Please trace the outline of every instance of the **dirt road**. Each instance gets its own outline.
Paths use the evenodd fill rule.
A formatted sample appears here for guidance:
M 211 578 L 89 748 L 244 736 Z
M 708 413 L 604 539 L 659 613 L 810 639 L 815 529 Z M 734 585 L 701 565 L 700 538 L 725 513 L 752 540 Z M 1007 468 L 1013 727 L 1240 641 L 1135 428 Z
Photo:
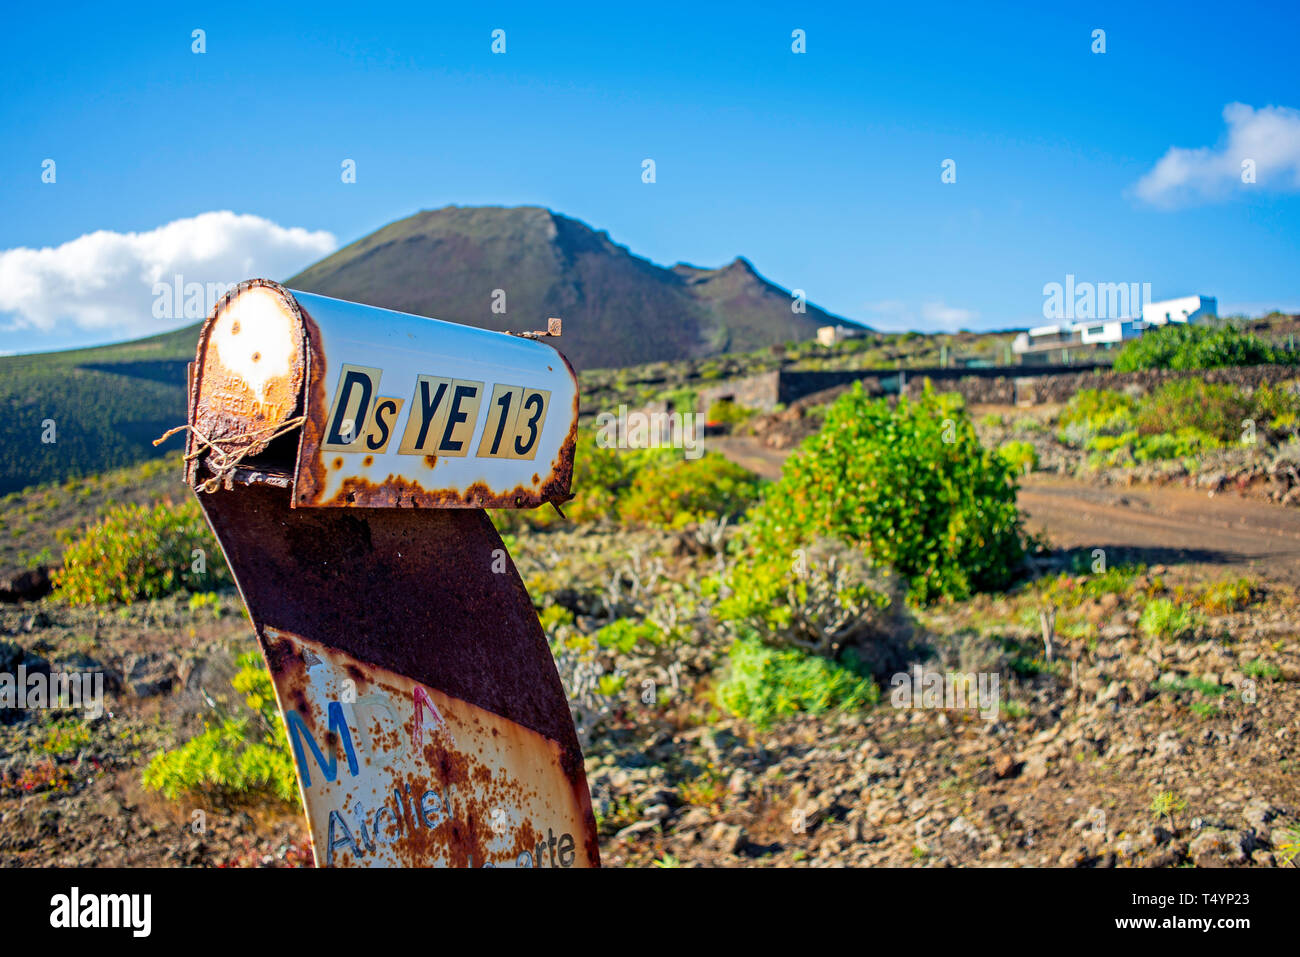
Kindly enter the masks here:
M 1031 477 L 1022 487 L 1019 500 L 1030 530 L 1044 532 L 1055 546 L 1100 548 L 1125 554 L 1147 563 L 1207 564 L 1238 566 L 1271 578 L 1300 584 L 1300 510 L 1228 494 L 1209 496 L 1206 492 L 1180 487 L 1099 488 L 1056 476 Z
M 1033 475 L 1023 482 L 1019 499 L 1030 531 L 1045 534 L 1056 548 L 1105 548 L 1109 562 L 1121 559 L 1157 564 L 1238 566 L 1243 574 L 1254 573 L 1300 585 L 1300 510 L 1229 494 L 1209 495 L 1203 491 L 1177 487 L 1100 487 L 1053 475 Z M 710 448 L 764 477 L 777 478 L 787 452 L 771 450 L 746 437 L 710 439 Z

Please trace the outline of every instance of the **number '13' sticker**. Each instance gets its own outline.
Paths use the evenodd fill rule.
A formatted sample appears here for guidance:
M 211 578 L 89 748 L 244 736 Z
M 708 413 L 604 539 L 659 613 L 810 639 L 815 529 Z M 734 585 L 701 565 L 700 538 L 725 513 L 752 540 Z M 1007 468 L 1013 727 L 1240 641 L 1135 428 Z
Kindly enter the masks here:
M 549 403 L 550 391 L 502 384 L 496 384 L 490 401 L 487 418 L 477 454 L 481 457 L 505 458 L 531 460 L 535 458 Z

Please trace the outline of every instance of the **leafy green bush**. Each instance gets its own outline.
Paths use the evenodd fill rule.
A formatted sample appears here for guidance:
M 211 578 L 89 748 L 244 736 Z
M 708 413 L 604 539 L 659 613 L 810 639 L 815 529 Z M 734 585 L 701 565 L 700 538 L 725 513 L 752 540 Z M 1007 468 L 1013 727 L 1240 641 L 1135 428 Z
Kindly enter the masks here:
M 1262 384 L 1252 394 L 1252 403 L 1254 407 L 1254 417 L 1260 430 L 1268 433 L 1269 438 L 1276 439 L 1286 435 L 1294 434 L 1300 426 L 1300 392 L 1297 388 L 1297 382 L 1288 383 Z
M 1295 364 L 1299 357 L 1229 323 L 1215 324 L 1194 324 L 1170 323 L 1163 327 L 1149 331 L 1124 346 L 1115 357 L 1114 367 L 1116 371 L 1127 372 L 1146 369 L 1196 370 L 1221 367 L 1266 364 Z
M 643 643 L 647 645 L 659 645 L 665 641 L 665 635 L 659 627 L 648 621 L 625 618 L 619 618 L 595 632 L 594 637 L 598 646 L 613 649 L 625 654 L 631 653 L 637 646 Z
M 1250 605 L 1256 596 L 1257 588 L 1250 578 L 1239 578 L 1234 580 L 1226 580 L 1207 584 L 1198 589 L 1195 599 L 1195 604 L 1204 611 L 1213 614 L 1226 614 L 1242 610 Z
M 928 389 L 917 399 L 899 398 L 897 405 L 867 397 L 859 382 L 828 409 L 822 430 L 809 437 L 785 464 L 781 480 L 770 488 L 739 536 L 739 563 L 789 562 L 794 550 L 820 538 L 838 539 L 861 550 L 873 563 L 893 568 L 910 583 L 909 595 L 924 603 L 942 597 L 965 598 L 975 591 L 1005 587 L 1017 573 L 1024 554 L 1014 470 L 1000 456 L 982 446 L 967 415 L 950 399 Z
M 258 652 L 249 652 L 237 658 L 239 670 L 232 680 L 233 687 L 242 694 L 255 717 L 223 717 L 218 725 L 208 725 L 203 732 L 175 750 L 160 752 L 153 757 L 143 773 L 143 785 L 148 789 L 160 791 L 171 801 L 191 791 L 229 798 L 254 793 L 268 793 L 286 802 L 297 801 L 297 787 L 288 741 L 277 708 L 272 680 Z
M 1185 429 L 1194 430 L 1223 443 L 1240 441 L 1244 420 L 1256 418 L 1256 410 L 1250 395 L 1235 386 L 1209 383 L 1197 378 L 1185 378 L 1166 382 L 1142 400 L 1136 415 L 1137 430 L 1141 435 L 1173 434 Z
M 998 451 L 1000 455 L 1015 472 L 1026 474 L 1032 471 L 1037 467 L 1039 459 L 1036 449 L 1032 443 L 1021 440 L 1012 440 L 1002 444 Z
M 679 454 L 662 456 L 659 462 L 640 468 L 617 506 L 618 515 L 625 524 L 641 524 L 665 527 L 674 527 L 727 515 L 735 517 L 746 512 L 759 496 L 760 480 L 747 470 L 716 453 L 708 453 L 695 460 L 679 458 Z
M 1167 640 L 1176 640 L 1192 634 L 1200 622 L 1198 617 L 1194 611 L 1165 598 L 1156 598 L 1147 603 L 1139 620 L 1139 628 L 1146 637 Z
M 753 410 L 742 406 L 730 400 L 715 401 L 710 407 L 706 417 L 707 422 L 729 425 L 733 425 L 745 422 L 754 414 Z
M 1134 399 L 1123 393 L 1109 390 L 1091 389 L 1081 389 L 1072 396 L 1060 413 L 1059 420 L 1061 425 L 1080 423 L 1087 425 L 1090 430 L 1100 433 L 1114 430 L 1114 426 L 1126 424 L 1136 406 Z
M 604 520 L 669 527 L 723 515 L 740 516 L 757 500 L 761 481 L 746 470 L 713 452 L 692 460 L 685 457 L 682 449 L 662 448 L 618 448 L 601 446 L 594 431 L 579 433 L 572 486 L 576 497 L 563 507 L 566 517 L 576 523 Z M 546 507 L 533 510 L 489 510 L 489 515 L 500 532 L 512 532 L 529 527 L 547 527 L 560 519 L 555 511 Z
M 1136 402 L 1126 394 L 1108 390 L 1084 389 L 1075 393 L 1060 412 L 1058 422 L 1061 427 L 1058 437 L 1063 444 L 1082 446 L 1100 436 L 1118 436 L 1132 430 Z
M 1193 459 L 1208 451 L 1222 447 L 1223 442 L 1197 429 L 1184 427 L 1172 434 L 1166 433 L 1141 435 L 1134 429 L 1117 436 L 1098 435 L 1088 440 L 1084 448 L 1094 453 L 1088 458 L 1092 467 L 1126 465 L 1179 458 Z
M 897 636 L 896 622 L 891 620 L 892 583 L 872 571 L 861 553 L 833 539 L 817 541 L 788 555 L 769 551 L 754 554 L 734 568 L 728 581 L 728 594 L 715 604 L 714 616 L 739 632 L 755 635 L 774 647 L 793 647 L 836 659 L 846 648 L 874 659 L 871 663 L 878 671 L 888 664 L 889 645 Z
M 617 502 L 626 492 L 637 472 L 643 465 L 662 454 L 662 450 L 622 449 L 602 446 L 594 430 L 584 429 L 577 434 L 572 488 L 576 497 L 563 506 L 565 515 L 572 521 L 578 523 L 617 518 Z M 546 527 L 560 520 L 554 509 L 544 506 L 533 510 L 507 509 L 489 509 L 489 516 L 499 532 L 512 532 L 531 527 Z
M 127 505 L 113 508 L 65 551 L 63 568 L 55 572 L 55 583 L 60 595 L 73 604 L 91 604 L 155 599 L 180 590 L 206 591 L 231 581 L 224 557 L 193 498 L 179 504 Z M 201 550 L 202 572 L 195 570 L 196 550 Z
M 875 704 L 879 699 L 879 688 L 871 678 L 848 666 L 797 650 L 772 648 L 755 637 L 741 637 L 734 642 L 729 652 L 727 677 L 717 688 L 717 702 L 729 712 L 764 728 L 775 719 L 800 713 L 819 714 L 833 709 L 851 711 Z
M 1093 466 L 1110 466 L 1179 458 L 1192 458 L 1241 440 L 1253 432 L 1265 441 L 1276 441 L 1300 422 L 1300 394 L 1286 385 L 1264 385 L 1250 392 L 1231 385 L 1209 383 L 1193 377 L 1169 381 L 1138 401 L 1121 393 L 1099 390 L 1081 390 L 1067 404 L 1060 416 L 1060 441 L 1094 452 L 1089 461 Z

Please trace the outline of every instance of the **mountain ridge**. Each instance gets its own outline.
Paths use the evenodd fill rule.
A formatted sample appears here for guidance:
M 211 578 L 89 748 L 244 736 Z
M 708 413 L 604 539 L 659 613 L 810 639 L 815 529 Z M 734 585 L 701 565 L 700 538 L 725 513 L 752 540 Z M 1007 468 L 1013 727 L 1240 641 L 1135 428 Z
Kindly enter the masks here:
M 711 269 L 681 262 L 669 267 L 660 266 L 582 221 L 539 206 L 452 206 L 418 212 L 380 228 L 285 281 L 292 288 L 500 331 L 541 328 L 549 314 L 565 319 L 564 351 L 577 368 L 617 367 L 653 361 L 698 358 L 812 338 L 820 325 L 860 325 L 804 302 L 804 312 L 794 312 L 792 294 L 760 275 L 749 260 L 740 255 L 724 266 Z

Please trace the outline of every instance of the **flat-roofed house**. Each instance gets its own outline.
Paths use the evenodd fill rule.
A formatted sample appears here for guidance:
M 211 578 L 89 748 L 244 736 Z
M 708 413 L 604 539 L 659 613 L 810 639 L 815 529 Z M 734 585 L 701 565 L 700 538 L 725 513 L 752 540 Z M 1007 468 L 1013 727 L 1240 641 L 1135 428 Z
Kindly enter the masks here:
M 1190 296 L 1142 304 L 1142 321 L 1149 326 L 1162 326 L 1171 322 L 1178 323 L 1192 323 L 1204 318 L 1211 318 L 1217 316 L 1217 302 L 1216 297 Z
M 1096 349 L 1107 349 L 1140 336 L 1149 329 L 1173 323 L 1192 323 L 1217 316 L 1217 301 L 1214 297 L 1190 296 L 1142 304 L 1142 317 L 1089 319 L 1031 328 L 1017 335 L 1012 344 L 1012 349 L 1022 364 L 1043 364 L 1055 361 L 1068 362 L 1071 352 L 1082 350 L 1090 352 Z

